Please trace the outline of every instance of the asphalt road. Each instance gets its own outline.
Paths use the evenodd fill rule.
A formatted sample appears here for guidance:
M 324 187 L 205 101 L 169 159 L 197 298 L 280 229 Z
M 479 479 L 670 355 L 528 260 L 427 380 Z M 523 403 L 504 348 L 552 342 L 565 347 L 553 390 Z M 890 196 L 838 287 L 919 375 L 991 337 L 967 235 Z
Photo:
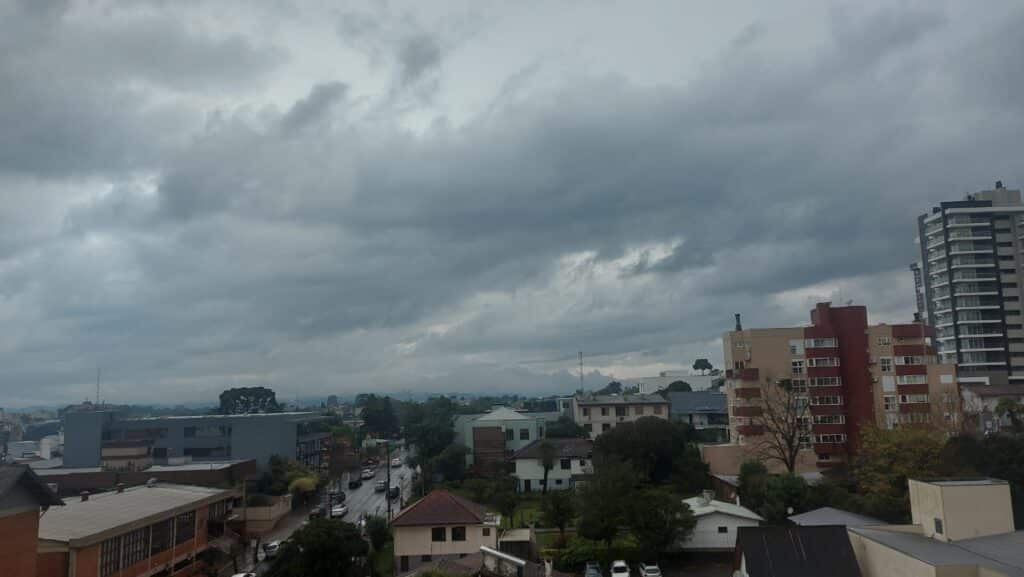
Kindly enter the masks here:
M 348 480 L 347 476 L 339 481 L 346 495 L 345 504 L 349 507 L 349 511 L 342 519 L 355 523 L 364 515 L 387 516 L 387 501 L 385 492 L 375 492 L 374 488 L 377 480 L 387 480 L 387 469 L 382 462 L 373 480 L 364 480 L 362 486 L 357 489 L 351 490 L 347 488 Z M 391 485 L 401 487 L 401 498 L 392 502 L 392 519 L 407 502 L 411 494 L 412 472 L 404 463 L 405 453 L 394 452 L 392 458 L 398 457 L 403 460 L 402 467 L 390 468 L 391 478 Z

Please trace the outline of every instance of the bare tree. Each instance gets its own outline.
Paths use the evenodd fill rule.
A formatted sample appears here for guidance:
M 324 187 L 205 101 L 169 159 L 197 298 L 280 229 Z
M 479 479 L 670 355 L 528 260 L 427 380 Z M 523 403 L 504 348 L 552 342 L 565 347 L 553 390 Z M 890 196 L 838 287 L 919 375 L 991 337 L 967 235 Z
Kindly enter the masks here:
M 795 471 L 797 460 L 802 447 L 809 439 L 811 424 L 805 385 L 795 385 L 792 379 L 767 379 L 761 388 L 761 415 L 751 417 L 751 424 L 760 429 L 761 434 L 754 437 L 752 445 L 755 453 L 761 460 L 767 462 L 774 461 L 780 463 L 791 473 Z

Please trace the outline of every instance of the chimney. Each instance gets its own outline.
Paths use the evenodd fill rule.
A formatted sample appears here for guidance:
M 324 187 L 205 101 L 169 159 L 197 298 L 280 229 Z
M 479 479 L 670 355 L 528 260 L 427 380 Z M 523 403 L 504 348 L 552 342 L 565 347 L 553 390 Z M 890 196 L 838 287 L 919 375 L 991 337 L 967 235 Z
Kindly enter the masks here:
M 735 331 L 742 331 L 741 317 L 740 313 L 736 313 L 735 316 Z
M 705 506 L 709 505 L 713 500 L 715 495 L 714 491 L 710 490 L 703 490 L 701 496 L 702 501 Z
M 118 483 L 116 486 L 116 492 L 119 493 L 123 493 L 125 487 L 124 483 Z
M 87 491 L 82 491 L 80 494 L 81 501 L 84 502 L 88 501 L 90 493 Z

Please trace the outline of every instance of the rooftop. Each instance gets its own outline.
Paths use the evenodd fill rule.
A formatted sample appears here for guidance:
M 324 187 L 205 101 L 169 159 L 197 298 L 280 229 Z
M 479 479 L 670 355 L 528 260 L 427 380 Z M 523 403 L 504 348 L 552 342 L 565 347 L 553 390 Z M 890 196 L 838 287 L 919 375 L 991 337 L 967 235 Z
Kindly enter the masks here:
M 1007 481 L 990 478 L 982 478 L 923 478 L 914 480 L 930 484 L 942 486 L 979 486 L 1002 485 L 1008 485 Z
M 479 417 L 477 420 L 482 421 L 515 420 L 525 420 L 531 418 L 507 407 L 502 407 L 494 410 Z
M 415 502 L 399 513 L 392 522 L 393 526 L 451 525 L 466 524 L 483 524 L 487 516 L 485 507 L 456 495 L 443 490 L 433 490 L 423 498 Z
M 920 534 L 869 527 L 850 527 L 850 531 L 902 553 L 934 566 L 963 565 L 974 565 L 990 568 L 1001 572 L 1011 577 L 1024 577 L 1024 531 L 1020 531 L 953 542 L 943 542 Z
M 670 403 L 659 395 L 649 394 L 602 395 L 587 394 L 575 397 L 577 405 L 603 405 L 626 404 L 666 404 Z
M 312 412 L 280 412 L 276 413 L 261 413 L 227 414 L 187 415 L 159 416 L 147 417 L 135 417 L 118 420 L 120 422 L 163 421 L 200 420 L 207 419 L 243 419 L 266 418 L 282 418 L 282 417 L 313 420 L 322 418 L 322 416 Z
M 684 392 L 672 392 L 668 393 L 668 399 L 671 404 L 671 409 L 673 413 L 727 413 L 727 402 L 725 394 L 711 391 L 694 391 Z
M 65 507 L 51 510 L 40 518 L 39 539 L 67 543 L 73 547 L 85 546 L 134 529 L 143 527 L 176 514 L 189 511 L 204 505 L 234 496 L 235 491 L 185 485 L 157 484 L 153 486 L 140 486 L 126 489 L 120 493 L 115 491 L 91 495 L 84 501 L 80 498 L 65 500 Z
M 697 496 L 683 500 L 697 517 L 717 513 L 743 518 L 755 521 L 763 521 L 763 518 L 754 512 L 742 506 L 727 502 L 716 500 L 705 501 L 703 497 Z
M 515 453 L 512 458 L 515 459 L 542 459 L 542 445 L 546 443 L 550 444 L 554 449 L 555 458 L 590 457 L 592 453 L 593 444 L 589 439 L 567 438 L 549 438 L 535 440 Z
M 0 465 L 0 502 L 10 492 L 19 486 L 28 491 L 41 507 L 47 507 L 55 505 L 64 505 L 63 501 L 55 494 L 49 488 L 30 467 L 23 465 Z
M 741 552 L 746 562 L 747 573 L 753 577 L 862 577 L 845 526 L 816 526 L 812 527 L 790 526 L 786 527 L 740 527 L 737 532 L 736 551 Z
M 823 507 L 788 517 L 790 521 L 797 525 L 806 526 L 841 525 L 850 527 L 880 525 L 886 525 L 884 521 L 874 518 L 830 507 Z

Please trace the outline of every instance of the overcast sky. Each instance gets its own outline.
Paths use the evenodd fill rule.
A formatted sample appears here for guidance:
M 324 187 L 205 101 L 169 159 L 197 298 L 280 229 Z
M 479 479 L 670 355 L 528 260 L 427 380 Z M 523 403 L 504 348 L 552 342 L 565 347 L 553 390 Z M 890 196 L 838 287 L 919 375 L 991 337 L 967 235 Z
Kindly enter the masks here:
M 1019 2 L 792 2 L 494 1 L 89 1 L 0 0 L 0 407 L 65 403 L 91 397 L 98 365 L 106 401 L 167 403 L 212 400 L 225 386 L 270 385 L 283 397 L 380 391 L 554 392 L 574 390 L 578 350 L 584 351 L 592 383 L 686 367 L 697 357 L 722 358 L 720 337 L 740 311 L 747 327 L 805 323 L 816 300 L 866 304 L 873 321 L 907 321 L 913 312 L 914 217 L 932 205 L 1002 181 L 1016 189 L 1024 180 L 1024 9 Z

